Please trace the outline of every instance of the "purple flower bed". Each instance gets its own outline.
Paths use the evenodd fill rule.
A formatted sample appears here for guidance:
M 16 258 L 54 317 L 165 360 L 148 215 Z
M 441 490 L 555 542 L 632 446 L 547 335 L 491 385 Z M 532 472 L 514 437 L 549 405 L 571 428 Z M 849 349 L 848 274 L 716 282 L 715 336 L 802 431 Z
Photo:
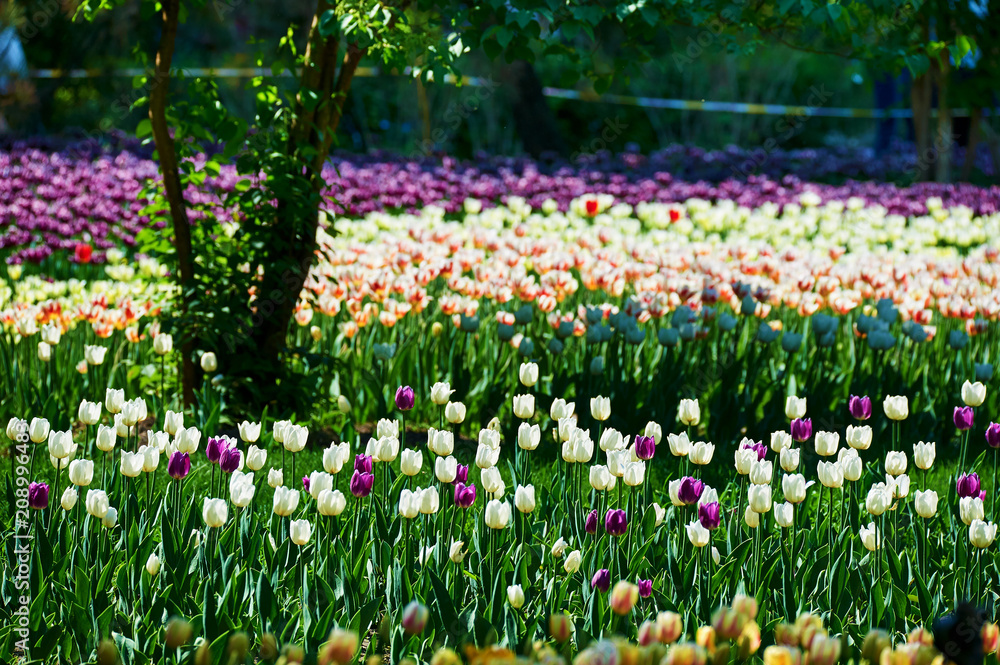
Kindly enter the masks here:
M 345 214 L 357 216 L 380 210 L 414 210 L 430 204 L 442 205 L 449 213 L 460 212 L 464 198 L 477 197 L 488 207 L 518 195 L 537 208 L 550 197 L 565 211 L 572 199 L 586 194 L 606 193 L 633 205 L 643 201 L 682 202 L 688 199 L 730 200 L 752 208 L 771 201 L 780 205 L 796 202 L 805 191 L 815 192 L 823 202 L 857 197 L 886 207 L 889 212 L 908 216 L 926 213 L 925 199 L 939 196 L 946 207 L 964 205 L 981 215 L 1000 211 L 1000 187 L 981 188 L 965 184 L 923 183 L 906 187 L 880 182 L 850 180 L 838 185 L 811 183 L 808 178 L 830 176 L 836 167 L 855 174 L 868 163 L 872 171 L 906 166 L 908 153 L 901 147 L 877 161 L 865 148 L 774 151 L 757 170 L 787 174 L 781 177 L 760 174 L 736 179 L 733 169 L 754 156 L 753 150 L 709 151 L 678 145 L 649 156 L 632 153 L 593 156 L 579 164 L 535 162 L 529 159 L 484 156 L 473 163 L 446 157 L 431 157 L 415 160 L 382 153 L 367 155 L 336 154 L 324 174 Z M 92 140 L 60 145 L 48 138 L 16 143 L 0 148 L 0 250 L 8 263 L 38 262 L 63 249 L 71 255 L 81 242 L 93 246 L 92 262 L 103 262 L 103 249 L 133 246 L 136 234 L 150 221 L 139 213 L 145 202 L 139 199 L 143 186 L 158 173 L 147 147 L 115 136 L 113 146 L 103 146 Z M 233 188 L 238 178 L 233 168 L 225 168 L 219 178 L 208 180 L 208 190 L 188 193 L 191 201 L 210 201 Z

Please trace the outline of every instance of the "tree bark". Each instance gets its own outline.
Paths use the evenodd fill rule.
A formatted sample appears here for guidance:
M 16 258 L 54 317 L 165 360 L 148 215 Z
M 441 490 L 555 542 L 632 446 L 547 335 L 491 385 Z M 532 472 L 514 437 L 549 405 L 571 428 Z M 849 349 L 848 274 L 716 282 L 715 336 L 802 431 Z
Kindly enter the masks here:
M 154 76 L 150 88 L 149 117 L 165 193 L 169 206 L 175 240 L 179 285 L 181 289 L 181 307 L 186 310 L 188 299 L 186 288 L 193 276 L 190 226 L 179 173 L 176 152 L 166 119 L 167 97 L 170 79 L 170 71 L 178 26 L 180 0 L 161 0 L 162 31 L 156 56 Z M 193 404 L 196 372 L 193 360 L 193 341 L 187 341 L 182 346 L 181 372 L 183 401 L 185 405 Z
M 915 175 L 915 180 L 926 180 L 929 172 L 930 124 L 930 73 L 925 73 L 914 78 L 911 88 L 911 101 L 917 157 L 917 167 Z
M 336 36 L 325 37 L 320 33 L 319 22 L 324 12 L 333 6 L 326 0 L 318 0 L 304 56 L 301 83 L 289 139 L 289 154 L 298 156 L 309 179 L 315 205 L 306 210 L 296 201 L 279 201 L 276 214 L 278 226 L 289 233 L 279 260 L 287 269 L 275 270 L 273 261 L 270 269 L 266 268 L 261 290 L 262 301 L 257 304 L 262 323 L 254 328 L 253 336 L 257 351 L 265 362 L 277 368 L 299 295 L 314 259 L 322 192 L 326 185 L 321 171 L 328 157 L 334 135 L 343 115 L 345 100 L 357 68 L 366 51 L 355 44 L 349 44 L 339 70 L 336 63 L 339 41 Z M 303 91 L 314 90 L 321 101 L 311 110 L 305 105 Z
M 518 60 L 505 68 L 503 73 L 510 92 L 510 101 L 516 129 L 525 150 L 536 159 L 547 153 L 565 155 L 566 147 L 558 129 L 558 126 L 544 95 L 542 84 L 532 65 L 526 61 Z
M 951 161 L 953 142 L 953 126 L 948 97 L 949 93 L 950 69 L 950 63 L 948 53 L 944 52 L 939 59 L 939 65 L 936 71 L 938 82 L 938 128 L 936 143 L 934 147 L 936 159 L 935 179 L 939 182 L 950 182 Z
M 978 148 L 980 130 L 982 114 L 982 108 L 977 106 L 971 110 L 969 136 L 965 158 L 962 169 L 961 175 L 961 179 L 967 182 L 970 180 L 976 159 L 976 152 Z

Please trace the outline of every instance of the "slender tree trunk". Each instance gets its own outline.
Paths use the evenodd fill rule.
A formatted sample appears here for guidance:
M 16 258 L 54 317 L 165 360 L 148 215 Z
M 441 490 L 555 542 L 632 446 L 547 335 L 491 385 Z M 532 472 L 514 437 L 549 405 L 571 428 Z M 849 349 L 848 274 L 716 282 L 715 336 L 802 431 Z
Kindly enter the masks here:
M 547 153 L 566 154 L 566 146 L 561 136 L 555 119 L 544 95 L 542 83 L 532 65 L 526 61 L 518 60 L 503 69 L 503 78 L 508 87 L 512 113 L 516 129 L 526 152 L 536 159 Z M 607 147 L 613 150 L 613 146 L 609 140 Z M 588 148 L 584 147 L 579 152 L 586 152 Z
M 917 166 L 915 180 L 927 180 L 932 156 L 930 152 L 930 117 L 931 95 L 931 77 L 928 72 L 914 78 L 911 88 L 911 105 L 913 116 L 914 130 L 917 154 Z
M 982 108 L 978 106 L 972 109 L 971 113 L 968 144 L 961 174 L 961 180 L 967 182 L 970 180 L 976 159 L 976 152 L 978 148 L 980 130 L 982 115 Z
M 951 160 L 953 141 L 953 125 L 949 102 L 950 62 L 948 53 L 944 52 L 941 56 L 936 72 L 938 81 L 938 114 L 937 137 L 935 146 L 936 162 L 935 176 L 938 182 L 950 182 Z
M 318 0 L 304 57 L 300 89 L 289 140 L 289 154 L 298 156 L 304 170 L 308 174 L 312 196 L 310 206 L 303 206 L 300 201 L 286 200 L 277 202 L 277 224 L 289 233 L 277 261 L 271 261 L 272 268 L 266 272 L 261 286 L 260 317 L 261 323 L 254 328 L 253 337 L 262 360 L 275 366 L 286 343 L 286 336 L 299 294 L 314 260 L 317 247 L 316 240 L 323 191 L 326 186 L 321 171 L 328 157 L 334 135 L 344 112 L 344 103 L 357 68 L 367 50 L 354 43 L 349 44 L 338 72 L 337 57 L 339 42 L 337 35 L 323 36 L 320 31 L 319 22 L 324 13 L 334 6 L 326 0 Z M 320 102 L 310 109 L 304 102 L 307 91 L 315 92 Z M 275 264 L 284 265 L 284 269 L 274 269 Z
M 150 89 L 149 116 L 165 193 L 169 205 L 175 239 L 179 284 L 182 290 L 181 307 L 186 309 L 188 298 L 184 290 L 193 276 L 191 251 L 191 232 L 179 172 L 176 152 L 166 119 L 167 98 L 170 79 L 170 70 L 175 44 L 180 6 L 180 0 L 161 0 L 162 31 L 155 61 L 155 70 Z M 193 343 L 189 341 L 182 345 L 181 373 L 184 405 L 191 405 L 194 401 L 195 366 L 193 360 Z

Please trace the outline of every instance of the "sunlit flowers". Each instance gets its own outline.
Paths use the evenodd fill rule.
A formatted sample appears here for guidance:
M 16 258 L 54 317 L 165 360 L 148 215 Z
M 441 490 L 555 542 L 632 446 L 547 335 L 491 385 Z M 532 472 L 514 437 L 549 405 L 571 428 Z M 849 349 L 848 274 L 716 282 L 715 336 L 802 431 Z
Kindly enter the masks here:
M 965 405 L 969 407 L 977 407 L 982 405 L 985 400 L 986 394 L 986 386 L 979 381 L 973 382 L 966 380 L 961 387 L 961 398 Z
M 883 409 L 885 414 L 890 420 L 897 421 L 905 420 L 909 414 L 908 398 L 905 396 L 886 396 L 883 401 Z

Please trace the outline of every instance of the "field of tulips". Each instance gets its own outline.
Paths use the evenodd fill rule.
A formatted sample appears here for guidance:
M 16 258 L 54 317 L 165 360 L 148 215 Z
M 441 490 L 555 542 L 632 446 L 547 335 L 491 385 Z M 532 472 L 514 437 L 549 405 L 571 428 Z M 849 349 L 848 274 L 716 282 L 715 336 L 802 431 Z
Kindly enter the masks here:
M 156 231 L 136 210 L 148 162 L 126 154 L 89 161 L 28 150 L 0 154 L 0 167 L 18 171 L 0 189 L 6 271 L 0 290 L 0 411 L 5 431 L 0 660 L 63 663 L 419 662 L 660 663 L 932 663 L 941 654 L 955 662 L 995 661 L 1000 570 L 996 541 L 1000 396 L 993 377 L 998 345 L 1000 190 L 850 183 L 840 186 L 776 181 L 684 183 L 640 164 L 632 176 L 612 171 L 542 173 L 525 163 L 421 171 L 382 160 L 343 162 L 338 178 L 372 187 L 393 176 L 403 192 L 346 192 L 353 214 L 325 220 L 319 256 L 296 306 L 293 358 L 315 397 L 309 412 L 234 413 L 229 397 L 237 387 L 221 361 L 226 340 L 204 340 L 197 352 L 205 379 L 193 406 L 181 407 L 174 340 L 157 316 L 175 294 L 164 262 L 132 248 Z M 87 188 L 97 176 L 118 193 L 112 203 Z M 223 232 L 217 242 L 239 244 L 239 234 Z

